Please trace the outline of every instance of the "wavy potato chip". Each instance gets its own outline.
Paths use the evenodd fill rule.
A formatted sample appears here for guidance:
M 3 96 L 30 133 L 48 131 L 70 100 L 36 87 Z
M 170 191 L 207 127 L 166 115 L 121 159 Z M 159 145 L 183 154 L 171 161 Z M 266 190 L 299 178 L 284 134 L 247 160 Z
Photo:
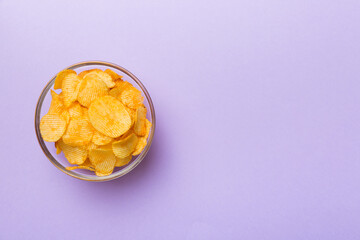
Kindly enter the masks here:
M 115 167 L 121 167 L 128 164 L 131 161 L 132 157 L 130 154 L 129 156 L 124 158 L 120 158 L 116 157 L 116 160 Z
M 67 170 L 72 171 L 70 170 L 83 169 L 93 171 L 95 171 L 94 167 L 93 169 L 92 167 L 79 165 L 80 166 L 76 166 L 66 167 Z
M 122 75 L 121 78 L 116 79 L 115 82 L 115 86 L 112 88 L 120 87 L 120 89 L 123 85 L 124 87 L 124 82 L 126 82 L 122 79 Z
M 111 174 L 112 173 L 115 166 L 116 159 L 114 154 L 111 150 L 101 149 L 94 149 L 89 151 L 89 156 L 90 162 L 94 165 L 95 169 L 95 172 L 97 176 L 106 176 Z
M 93 164 L 91 163 L 89 158 L 87 158 L 84 163 L 81 164 L 81 166 L 83 166 L 90 167 L 94 169 L 95 168 Z
M 133 126 L 136 120 L 136 110 L 131 108 L 125 107 L 130 116 L 131 120 L 131 126 Z
M 100 147 L 92 142 L 90 142 L 87 146 L 86 144 L 86 149 L 89 151 L 93 149 L 96 149 Z
M 112 79 L 114 82 L 119 79 L 121 80 L 122 78 L 123 77 L 117 74 L 117 73 L 110 69 L 106 69 L 104 72 L 110 75 Z
M 139 155 L 143 150 L 147 144 L 147 141 L 145 137 L 140 137 L 133 153 L 131 154 L 134 156 Z
M 120 100 L 119 98 L 122 91 L 123 90 L 119 87 L 115 87 L 113 88 L 109 91 L 109 95 L 114 97 L 118 99 L 119 100 Z
M 77 98 L 79 88 L 78 87 L 79 84 L 81 80 L 76 73 L 68 73 L 62 80 L 62 87 L 63 99 L 65 107 L 69 107 Z
M 152 123 L 147 119 L 145 119 L 145 135 L 142 137 L 140 137 L 136 147 L 133 153 L 131 154 L 134 156 L 139 155 L 143 150 L 146 147 L 147 143 L 147 139 L 149 135 L 151 129 Z
M 69 111 L 70 118 L 75 118 L 83 116 L 83 109 L 79 103 L 78 102 L 74 102 L 74 104 L 73 102 L 69 108 L 68 109 L 68 113 Z
M 55 142 L 56 153 L 57 155 L 61 153 L 62 150 L 61 149 L 58 143 L 59 142 Z
M 48 114 L 56 114 L 58 115 L 65 120 L 68 125 L 70 118 L 70 116 L 62 101 L 62 97 L 55 92 L 51 90 L 52 99 L 49 110 Z
M 89 70 L 89 72 L 81 76 L 85 79 L 85 78 L 90 75 L 94 75 L 105 83 L 108 88 L 111 88 L 115 86 L 115 83 L 111 76 L 107 73 L 99 69 L 91 69 L 93 70 Z
M 147 111 L 145 107 L 143 106 L 141 106 L 137 108 L 136 114 L 136 118 L 134 126 L 134 132 L 139 136 L 144 136 L 146 133 L 146 115 Z
M 116 156 L 120 158 L 124 158 L 127 157 L 132 154 L 136 147 L 138 142 L 138 137 L 133 133 L 126 138 L 112 143 L 112 148 L 115 155 Z
M 139 90 L 132 86 L 130 87 L 131 86 L 127 87 L 121 92 L 120 97 L 121 102 L 126 106 L 130 108 L 136 109 L 140 106 L 142 105 L 144 99 Z
M 95 75 L 93 74 L 88 74 L 90 75 L 86 75 L 80 84 L 79 91 L 77 99 L 80 104 L 88 108 L 92 101 L 101 96 L 107 95 L 108 93 L 108 88 L 104 82 Z
M 110 137 L 103 134 L 98 131 L 95 130 L 94 133 L 92 140 L 93 143 L 100 146 L 103 145 L 109 144 L 109 143 L 114 139 Z
M 49 109 L 48 113 L 52 113 L 59 114 L 64 110 L 64 105 L 62 101 L 62 99 L 59 94 L 58 95 L 55 91 L 51 90 L 51 94 L 52 98 Z
M 57 114 L 47 114 L 42 117 L 42 118 L 40 122 L 40 130 L 43 140 L 49 142 L 55 142 L 59 140 L 63 135 L 66 129 L 66 121 Z
M 93 135 L 94 131 L 89 121 L 84 117 L 81 117 L 77 118 L 71 119 L 67 128 L 66 131 L 62 137 L 64 143 L 73 146 L 84 146 L 90 143 L 91 140 Z
M 84 147 L 72 146 L 65 144 L 61 138 L 58 142 L 59 145 L 70 164 L 76 164 L 80 165 L 80 164 L 84 163 L 87 158 L 88 154 L 88 152 Z
M 62 87 L 62 82 L 65 77 L 66 76 L 71 73 L 71 74 L 75 74 L 77 73 L 73 70 L 69 69 L 65 69 L 58 73 L 54 83 L 54 87 L 55 91 L 57 89 L 61 89 Z
M 145 139 L 147 139 L 149 135 L 151 129 L 152 123 L 147 119 L 144 121 L 146 122 L 145 126 L 146 130 Z
M 93 70 L 86 70 L 82 71 L 82 72 L 78 74 L 79 78 L 83 79 L 85 75 L 91 72 Z
M 122 103 L 115 98 L 111 96 L 104 96 L 98 98 L 92 102 L 89 108 L 88 113 L 89 118 L 91 123 L 94 128 L 103 134 L 113 138 L 119 137 L 130 129 L 131 125 L 131 119 L 128 113 Z

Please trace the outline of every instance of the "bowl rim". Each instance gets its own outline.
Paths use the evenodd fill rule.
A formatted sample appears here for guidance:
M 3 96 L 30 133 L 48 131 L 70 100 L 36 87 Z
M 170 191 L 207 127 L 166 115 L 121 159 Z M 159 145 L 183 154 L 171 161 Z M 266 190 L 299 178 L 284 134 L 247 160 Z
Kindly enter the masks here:
M 93 182 L 101 182 L 113 180 L 125 175 L 133 170 L 144 158 L 148 152 L 150 148 L 152 143 L 155 130 L 156 122 L 155 111 L 153 103 L 149 93 L 145 87 L 142 83 L 136 76 L 126 69 L 120 66 L 113 63 L 97 60 L 87 61 L 77 63 L 69 66 L 63 69 L 71 69 L 73 70 L 81 67 L 97 65 L 104 66 L 116 69 L 120 71 L 128 76 L 138 84 L 146 98 L 149 104 L 151 115 L 151 120 L 152 124 L 146 147 L 143 150 L 140 155 L 137 156 L 130 164 L 118 171 L 107 176 L 92 176 L 79 173 L 67 170 L 64 166 L 57 161 L 49 151 L 41 135 L 39 126 L 40 124 L 40 117 L 42 105 L 45 98 L 47 94 L 50 90 L 54 83 L 57 74 L 53 77 L 50 80 L 45 86 L 42 91 L 36 105 L 35 114 L 35 120 L 34 118 L 36 136 L 40 146 L 45 155 L 52 164 L 61 171 L 66 174 L 70 176 L 81 180 Z

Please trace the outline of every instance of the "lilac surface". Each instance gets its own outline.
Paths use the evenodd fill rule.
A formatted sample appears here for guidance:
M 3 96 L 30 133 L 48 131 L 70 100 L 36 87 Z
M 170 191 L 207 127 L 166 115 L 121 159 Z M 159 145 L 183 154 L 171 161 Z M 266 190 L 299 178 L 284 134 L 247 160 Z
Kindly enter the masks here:
M 1 111 L 0 239 L 278 239 L 360 239 L 360 125 L 359 101 L 360 79 L 360 5 L 359 1 L 262 0 L 244 1 L 88 1 L 20 1 L 0 0 L 0 41 Z M 104 183 L 90 183 L 71 178 L 58 170 L 46 159 L 36 140 L 33 121 L 36 101 L 44 85 L 57 72 L 68 65 L 85 60 L 104 60 L 124 66 L 142 80 L 152 97 L 157 112 L 157 127 L 153 145 L 147 157 L 133 172 L 117 180 Z

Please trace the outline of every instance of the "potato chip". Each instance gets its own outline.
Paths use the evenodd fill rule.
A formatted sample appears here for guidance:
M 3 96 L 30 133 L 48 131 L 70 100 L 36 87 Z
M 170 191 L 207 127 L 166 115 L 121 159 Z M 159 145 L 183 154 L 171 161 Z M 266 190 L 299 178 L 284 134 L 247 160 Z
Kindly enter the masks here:
M 62 150 L 61 149 L 58 143 L 59 142 L 55 142 L 56 154 L 60 154 Z
M 57 89 L 61 89 L 62 87 L 62 82 L 66 75 L 67 76 L 69 74 L 75 74 L 77 73 L 73 70 L 69 69 L 66 69 L 58 73 L 54 83 L 54 87 L 55 91 Z
M 108 88 L 111 88 L 115 86 L 115 83 L 111 76 L 107 73 L 99 69 L 92 69 L 87 73 L 81 76 L 85 79 L 85 78 L 90 75 L 94 75 L 105 83 Z
M 91 140 L 94 132 L 92 127 L 89 121 L 84 117 L 78 117 L 80 118 L 75 118 L 70 120 L 69 124 L 65 133 L 62 137 L 64 143 L 73 146 L 84 146 L 90 143 Z
M 132 157 L 130 154 L 129 156 L 124 158 L 120 158 L 116 157 L 116 160 L 115 167 L 121 167 L 128 164 L 131 161 Z
M 140 137 L 137 144 L 135 149 L 133 153 L 131 154 L 134 156 L 139 155 L 143 150 L 147 144 L 147 141 L 145 137 Z
M 43 140 L 49 142 L 55 142 L 60 139 L 63 135 L 66 129 L 66 121 L 57 114 L 47 114 L 42 117 L 42 118 L 40 122 L 40 130 Z
M 77 99 L 82 106 L 89 107 L 90 103 L 98 97 L 103 96 L 108 94 L 108 89 L 105 83 L 95 75 L 94 74 L 90 74 L 85 76 L 85 77 L 80 84 L 79 91 Z
M 134 87 L 128 82 L 124 81 L 114 81 L 116 82 L 116 86 L 110 90 L 109 95 L 113 96 L 114 97 L 119 99 L 120 101 L 121 94 L 124 90 L 130 87 Z
M 137 110 L 136 114 L 136 118 L 134 126 L 134 132 L 139 136 L 144 136 L 146 133 L 146 113 L 147 111 L 145 107 L 144 106 L 140 106 Z
M 114 154 L 111 150 L 99 149 L 92 149 L 94 150 L 90 150 L 89 155 L 90 162 L 94 165 L 95 169 L 95 172 L 97 176 L 106 176 L 111 174 L 112 173 L 115 166 L 116 159 Z
M 73 102 L 69 108 L 68 109 L 68 113 L 69 111 L 70 118 L 75 118 L 83 116 L 83 109 L 79 103 L 78 102 L 74 102 L 74 104 Z
M 95 168 L 93 164 L 91 163 L 89 158 L 87 158 L 84 163 L 83 162 L 80 166 L 90 167 L 94 169 Z
M 131 122 L 131 126 L 133 126 L 136 120 L 136 114 L 137 110 L 135 109 L 130 108 L 126 107 L 125 107 L 130 116 L 132 124 Z
M 110 69 L 106 69 L 104 72 L 110 75 L 112 79 L 114 82 L 119 79 L 121 80 L 122 78 L 123 77 L 119 75 L 112 70 Z
M 82 72 L 78 74 L 79 78 L 83 79 L 85 75 L 89 73 L 90 72 L 92 71 L 90 70 L 86 70 L 82 71 Z
M 76 166 L 66 167 L 66 169 L 70 171 L 78 169 L 83 169 L 93 171 L 95 171 L 94 167 L 93 169 L 92 167 L 79 165 L 80 166 Z
M 76 164 L 80 165 L 80 164 L 84 163 L 87 158 L 88 154 L 87 150 L 83 147 L 81 147 L 71 146 L 64 143 L 62 139 L 61 138 L 58 142 L 59 145 L 70 164 Z
M 121 92 L 120 97 L 121 102 L 126 106 L 130 108 L 136 109 L 140 106 L 142 105 L 144 99 L 139 90 L 132 86 L 130 87 L 131 86 L 127 87 Z
M 121 75 L 121 78 L 116 79 L 115 82 L 115 86 L 112 88 L 121 87 L 123 86 L 125 81 L 124 82 Z
M 92 142 L 90 142 L 87 146 L 86 144 L 86 149 L 89 151 L 93 149 L 96 149 L 100 147 Z
M 65 107 L 69 107 L 77 98 L 79 87 L 78 89 L 78 84 L 79 84 L 81 80 L 76 74 L 77 73 L 69 73 L 63 78 L 62 83 L 62 87 L 63 99 Z
M 114 139 L 110 137 L 103 134 L 98 131 L 95 130 L 94 133 L 92 140 L 93 143 L 97 145 L 105 145 L 110 143 L 110 142 Z
M 115 98 L 111 96 L 104 96 L 98 98 L 92 102 L 89 108 L 88 113 L 89 118 L 91 123 L 94 128 L 105 135 L 114 138 L 118 137 L 128 131 L 131 126 L 131 119 L 128 113 L 122 103 Z
M 89 120 L 88 112 L 88 108 L 82 107 L 83 117 L 84 117 Z
M 116 156 L 120 158 L 124 158 L 130 155 L 135 149 L 137 145 L 138 141 L 138 137 L 134 134 L 132 132 L 132 134 L 124 139 L 114 142 L 112 144 L 113 151 Z
M 114 87 L 116 88 L 112 88 L 109 92 L 109 95 L 114 97 L 120 100 L 120 95 L 122 91 L 123 90 L 119 87 Z
M 140 137 L 136 147 L 133 153 L 131 154 L 134 156 L 139 155 L 143 150 L 146 147 L 147 143 L 147 139 L 149 135 L 151 129 L 152 123 L 147 119 L 145 119 L 145 135 L 144 137 Z
M 52 113 L 59 114 L 64 110 L 64 105 L 60 96 L 55 91 L 51 90 L 51 94 L 52 98 L 50 105 L 50 107 L 48 113 Z
M 60 117 L 64 119 L 65 120 L 67 125 L 69 124 L 70 120 L 70 115 L 68 111 L 64 108 L 64 110 L 60 113 Z
M 145 139 L 147 139 L 149 135 L 151 129 L 152 123 L 147 119 L 145 120 L 146 122 L 145 126 L 146 130 Z

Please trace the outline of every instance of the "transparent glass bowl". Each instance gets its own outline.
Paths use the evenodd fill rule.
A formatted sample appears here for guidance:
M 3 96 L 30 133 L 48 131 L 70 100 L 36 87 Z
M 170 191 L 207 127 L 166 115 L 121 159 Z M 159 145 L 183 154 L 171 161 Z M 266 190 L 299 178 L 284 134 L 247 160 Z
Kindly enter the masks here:
M 138 155 L 133 157 L 133 158 L 129 164 L 123 167 L 115 168 L 112 174 L 100 177 L 89 171 L 80 169 L 71 171 L 65 169 L 67 166 L 71 166 L 62 153 L 58 155 L 56 153 L 56 149 L 53 142 L 45 142 L 42 138 L 39 127 L 41 117 L 47 113 L 50 105 L 51 99 L 50 89 L 53 87 L 56 75 L 47 83 L 40 96 L 37 103 L 35 115 L 35 131 L 41 148 L 48 159 L 60 170 L 68 175 L 81 180 L 90 181 L 109 181 L 120 177 L 132 171 L 145 157 L 152 143 L 156 124 L 154 107 L 150 95 L 144 86 L 137 77 L 127 70 L 115 64 L 101 61 L 86 61 L 69 66 L 67 69 L 72 69 L 79 73 L 82 71 L 96 68 L 104 70 L 108 68 L 122 76 L 123 76 L 123 80 L 130 82 L 135 87 L 141 91 L 144 98 L 144 104 L 148 110 L 147 117 L 152 124 L 146 146 L 142 152 Z

